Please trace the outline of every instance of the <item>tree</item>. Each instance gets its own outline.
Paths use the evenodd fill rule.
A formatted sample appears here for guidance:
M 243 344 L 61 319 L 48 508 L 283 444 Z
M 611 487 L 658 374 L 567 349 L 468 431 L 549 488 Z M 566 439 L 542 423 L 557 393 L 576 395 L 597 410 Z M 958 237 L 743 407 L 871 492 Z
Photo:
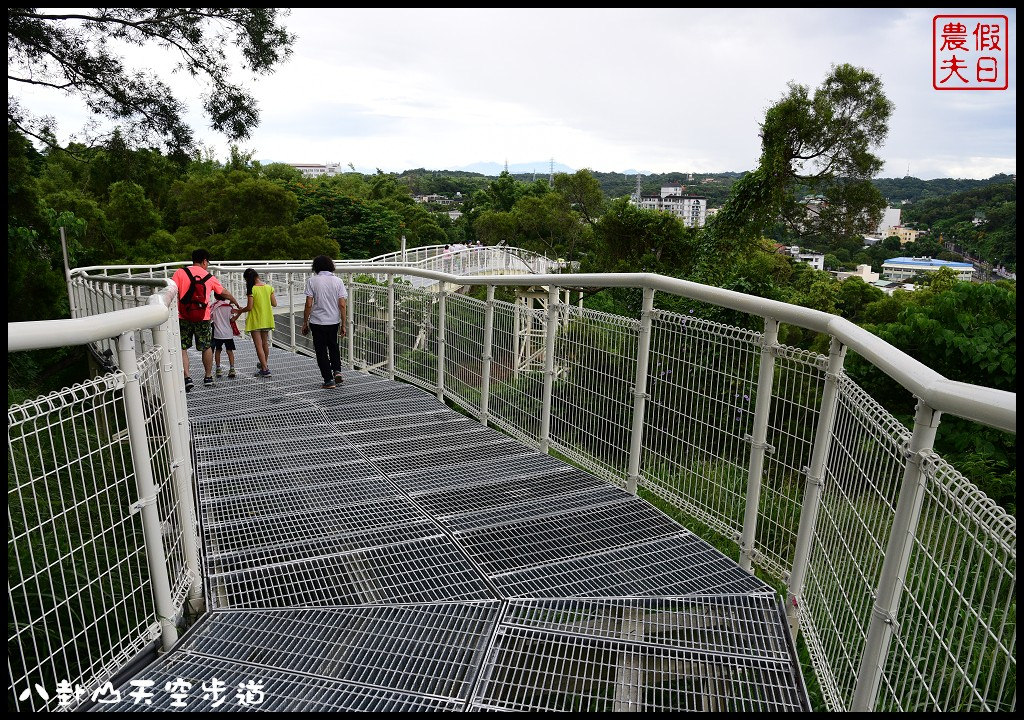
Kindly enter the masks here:
M 706 260 L 720 264 L 723 257 L 742 251 L 780 219 L 791 229 L 824 237 L 844 238 L 848 234 L 868 230 L 876 226 L 886 201 L 870 182 L 884 162 L 871 151 L 885 140 L 892 105 L 883 93 L 881 81 L 868 71 L 845 64 L 834 68 L 812 96 L 807 87 L 790 82 L 788 93 L 767 111 L 761 127 L 762 153 L 758 167 L 734 184 L 730 198 L 711 222 Z M 822 212 L 816 215 L 800 202 L 804 194 L 821 195 L 825 201 Z
M 606 204 L 604 196 L 599 182 L 589 170 L 583 169 L 571 175 L 563 173 L 556 174 L 554 178 L 554 190 L 563 196 L 572 208 L 591 226 L 595 225 L 602 215 Z
M 294 37 L 278 23 L 288 12 L 273 8 L 96 8 L 90 12 L 51 14 L 38 12 L 33 8 L 8 8 L 9 122 L 46 145 L 54 145 L 48 119 L 35 116 L 9 93 L 12 86 L 42 86 L 81 98 L 92 113 L 123 125 L 124 136 L 133 144 L 161 143 L 174 152 L 191 152 L 195 144 L 193 132 L 183 117 L 185 108 L 163 79 L 147 69 L 133 69 L 111 49 L 110 40 L 140 47 L 155 44 L 178 55 L 173 72 L 184 71 L 207 86 L 203 104 L 213 129 L 234 140 L 247 138 L 260 119 L 255 99 L 242 86 L 232 82 L 233 70 L 243 70 L 258 75 L 271 73 L 275 66 L 289 57 Z M 229 57 L 228 48 L 237 48 L 241 57 Z

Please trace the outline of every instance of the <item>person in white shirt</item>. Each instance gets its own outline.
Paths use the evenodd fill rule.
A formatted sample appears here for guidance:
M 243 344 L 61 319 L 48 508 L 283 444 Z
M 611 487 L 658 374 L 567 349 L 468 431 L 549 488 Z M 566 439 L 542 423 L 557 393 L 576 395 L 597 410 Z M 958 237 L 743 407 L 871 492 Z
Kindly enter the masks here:
M 314 259 L 312 265 L 312 277 L 307 279 L 305 287 L 306 298 L 301 334 L 306 335 L 311 332 L 318 366 L 322 376 L 324 389 L 333 389 L 343 381 L 340 358 L 339 337 L 346 335 L 347 290 L 342 280 L 334 274 L 336 265 L 324 254 Z

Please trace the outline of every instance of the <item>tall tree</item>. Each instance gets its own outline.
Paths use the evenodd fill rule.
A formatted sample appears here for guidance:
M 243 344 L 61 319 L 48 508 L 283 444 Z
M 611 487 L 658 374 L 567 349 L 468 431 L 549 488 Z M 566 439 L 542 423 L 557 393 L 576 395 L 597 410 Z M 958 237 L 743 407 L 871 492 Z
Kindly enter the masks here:
M 846 64 L 834 67 L 821 86 L 812 95 L 808 87 L 790 82 L 788 93 L 768 110 L 761 126 L 762 152 L 758 167 L 735 184 L 729 199 L 710 224 L 708 239 L 713 246 L 705 258 L 720 265 L 723 255 L 735 253 L 760 236 L 775 222 L 783 220 L 792 230 L 838 240 L 876 226 L 886 202 L 870 181 L 880 170 L 884 162 L 872 152 L 886 138 L 892 105 L 883 92 L 881 80 L 868 71 Z M 823 196 L 823 212 L 811 212 L 801 202 L 804 194 Z
M 256 103 L 248 91 L 231 80 L 234 69 L 258 75 L 269 73 L 290 55 L 294 38 L 279 22 L 288 12 L 274 8 L 99 8 L 80 12 L 48 13 L 32 8 L 8 8 L 9 122 L 43 143 L 53 144 L 47 119 L 35 116 L 9 93 L 12 87 L 42 85 L 82 99 L 93 113 L 123 125 L 124 136 L 133 144 L 161 143 L 174 152 L 194 150 L 194 132 L 184 119 L 184 106 L 161 77 L 147 69 L 130 68 L 110 47 L 110 40 L 141 47 L 155 44 L 173 53 L 177 60 L 172 71 L 184 71 L 208 87 L 202 101 L 213 129 L 236 141 L 248 137 L 260 118 Z M 241 51 L 239 60 L 228 56 L 231 46 Z

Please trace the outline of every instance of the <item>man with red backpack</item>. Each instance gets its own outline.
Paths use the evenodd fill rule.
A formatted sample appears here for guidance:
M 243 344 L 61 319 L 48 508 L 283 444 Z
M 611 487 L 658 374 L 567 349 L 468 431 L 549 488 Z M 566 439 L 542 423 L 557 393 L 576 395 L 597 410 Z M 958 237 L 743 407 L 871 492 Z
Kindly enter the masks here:
M 178 288 L 178 313 L 186 391 L 192 390 L 194 384 L 189 375 L 189 362 L 188 351 L 194 340 L 196 349 L 201 352 L 205 372 L 203 385 L 210 386 L 215 382 L 212 376 L 213 356 L 211 334 L 210 307 L 213 303 L 215 294 L 220 294 L 237 308 L 239 304 L 232 294 L 223 287 L 220 282 L 207 271 L 209 264 L 209 253 L 203 249 L 197 249 L 192 254 L 192 266 L 178 269 L 172 277 Z

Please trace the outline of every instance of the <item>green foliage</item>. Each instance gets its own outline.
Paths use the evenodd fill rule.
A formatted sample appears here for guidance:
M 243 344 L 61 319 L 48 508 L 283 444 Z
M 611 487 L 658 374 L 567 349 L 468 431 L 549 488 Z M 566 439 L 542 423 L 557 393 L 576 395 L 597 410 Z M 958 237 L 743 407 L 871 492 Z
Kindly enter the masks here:
M 868 71 L 844 64 L 834 68 L 812 97 L 807 87 L 790 82 L 788 94 L 768 110 L 761 128 L 762 152 L 758 167 L 735 184 L 730 199 L 710 223 L 709 243 L 713 252 L 706 253 L 707 263 L 713 256 L 718 262 L 748 248 L 751 242 L 765 235 L 774 222 L 783 221 L 790 230 L 813 237 L 840 240 L 875 227 L 884 207 L 884 198 L 871 184 L 871 178 L 882 168 L 882 161 L 870 151 L 881 144 L 887 135 L 892 106 L 883 93 L 880 80 Z M 815 216 L 799 200 L 798 193 L 824 196 L 823 210 Z
M 203 105 L 213 128 L 232 139 L 246 138 L 259 119 L 256 101 L 244 88 L 232 81 L 232 71 L 240 70 L 257 75 L 266 74 L 290 55 L 294 37 L 278 24 L 286 11 L 267 8 L 100 8 L 69 15 L 42 13 L 30 8 L 8 8 L 9 83 L 50 86 L 82 99 L 93 114 L 122 123 L 125 136 L 135 143 L 161 142 L 177 153 L 194 149 L 193 133 L 183 117 L 184 107 L 161 77 L 147 69 L 132 69 L 113 50 L 113 42 L 136 47 L 158 46 L 178 50 L 179 68 L 208 88 Z M 25 133 L 51 144 L 47 119 L 35 117 L 9 96 L 9 120 Z M 228 48 L 238 48 L 242 59 L 228 60 Z

